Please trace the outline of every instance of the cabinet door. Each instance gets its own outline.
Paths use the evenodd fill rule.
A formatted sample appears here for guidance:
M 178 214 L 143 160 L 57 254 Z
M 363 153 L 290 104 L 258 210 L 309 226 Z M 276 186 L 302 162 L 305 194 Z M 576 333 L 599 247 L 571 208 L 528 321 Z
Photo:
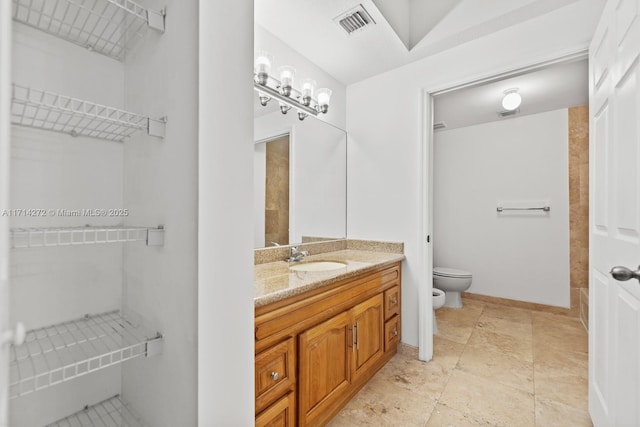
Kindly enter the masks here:
M 383 356 L 384 350 L 384 318 L 383 297 L 379 294 L 359 304 L 350 310 L 354 331 L 354 339 L 352 363 L 352 381 L 354 381 L 362 375 L 367 373 L 368 369 Z
M 344 312 L 304 332 L 299 335 L 299 422 L 301 426 L 305 425 L 314 424 L 316 420 L 331 409 L 334 403 L 350 386 L 350 348 L 352 341 L 351 325 L 349 313 Z
M 279 400 L 256 417 L 255 426 L 258 427 L 295 427 L 295 393 L 291 392 Z

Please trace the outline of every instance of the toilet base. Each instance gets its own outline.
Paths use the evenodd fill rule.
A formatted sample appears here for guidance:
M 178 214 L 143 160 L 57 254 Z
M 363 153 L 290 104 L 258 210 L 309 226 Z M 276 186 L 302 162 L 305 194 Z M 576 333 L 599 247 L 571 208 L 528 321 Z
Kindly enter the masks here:
M 461 295 L 461 292 L 447 291 L 445 291 L 445 302 L 444 306 L 446 307 L 453 308 L 461 308 L 463 307 Z

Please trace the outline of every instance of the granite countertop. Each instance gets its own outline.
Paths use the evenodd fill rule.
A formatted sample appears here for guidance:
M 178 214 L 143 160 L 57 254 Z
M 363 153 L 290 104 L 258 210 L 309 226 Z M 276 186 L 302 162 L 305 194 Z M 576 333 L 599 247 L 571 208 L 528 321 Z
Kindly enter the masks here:
M 362 250 L 346 249 L 309 256 L 300 263 L 319 261 L 330 261 L 346 263 L 346 267 L 335 270 L 298 272 L 288 270 L 290 266 L 298 263 L 288 263 L 284 261 L 279 261 L 255 265 L 254 272 L 254 282 L 255 294 L 254 299 L 255 307 L 259 307 L 333 283 L 385 265 L 394 263 L 402 260 L 406 257 L 401 253 L 393 253 Z

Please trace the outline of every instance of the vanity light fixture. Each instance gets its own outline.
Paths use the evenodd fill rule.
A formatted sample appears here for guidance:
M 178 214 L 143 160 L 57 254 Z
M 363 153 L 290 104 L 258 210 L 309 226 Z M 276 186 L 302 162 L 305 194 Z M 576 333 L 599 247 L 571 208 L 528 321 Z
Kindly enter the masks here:
M 519 88 L 512 88 L 514 89 L 509 89 L 504 92 L 504 96 L 502 102 L 502 106 L 505 110 L 512 111 L 517 109 L 520 105 L 522 101 L 522 97 L 518 92 Z
M 272 98 L 279 102 L 281 113 L 285 114 L 292 108 L 297 109 L 299 120 L 304 120 L 308 115 L 316 116 L 320 113 L 327 114 L 332 90 L 325 88 L 316 89 L 316 81 L 308 78 L 302 80 L 300 91 L 293 86 L 296 70 L 290 66 L 282 66 L 278 68 L 279 80 L 270 75 L 274 57 L 262 50 L 256 52 L 254 64 L 254 88 L 258 93 L 260 104 L 265 107 Z M 313 98 L 315 93 L 318 98 Z

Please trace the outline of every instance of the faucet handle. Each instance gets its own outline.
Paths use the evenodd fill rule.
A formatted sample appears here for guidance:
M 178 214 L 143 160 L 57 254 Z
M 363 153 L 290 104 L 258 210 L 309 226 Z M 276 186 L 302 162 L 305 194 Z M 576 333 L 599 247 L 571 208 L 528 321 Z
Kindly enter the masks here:
M 308 251 L 304 250 L 299 250 L 297 246 L 293 246 L 292 248 L 291 246 L 291 255 L 296 256 L 294 255 L 299 255 L 308 256 Z

